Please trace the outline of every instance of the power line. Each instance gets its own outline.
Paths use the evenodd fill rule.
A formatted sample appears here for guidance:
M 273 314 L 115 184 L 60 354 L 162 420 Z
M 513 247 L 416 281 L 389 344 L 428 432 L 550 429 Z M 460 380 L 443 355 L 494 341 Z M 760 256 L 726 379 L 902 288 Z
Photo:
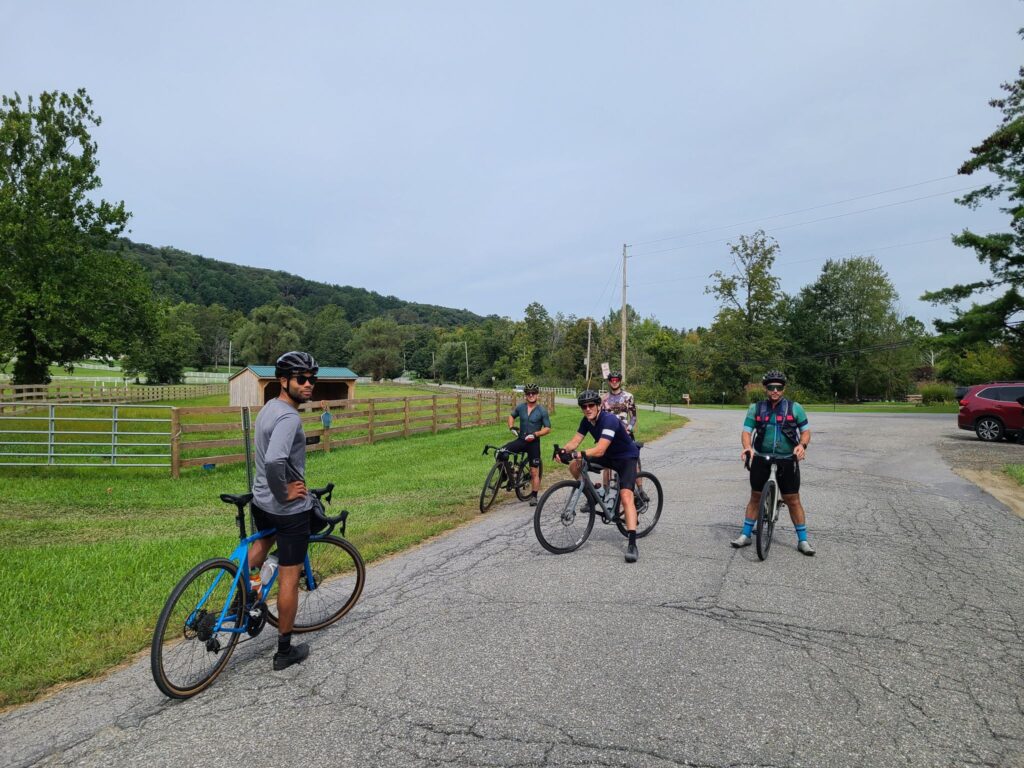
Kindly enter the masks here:
M 971 186 L 895 202 L 835 215 L 793 224 L 785 225 L 766 230 L 769 233 L 835 219 L 907 204 L 919 201 L 982 188 L 981 186 Z M 688 244 L 637 254 L 631 254 L 631 257 L 640 256 L 647 256 L 690 248 L 727 242 L 732 239 L 731 237 L 697 243 Z
M 732 224 L 724 225 L 654 240 L 644 241 L 631 244 L 632 247 L 636 247 L 664 242 L 672 240 L 745 225 L 774 219 L 834 206 L 917 187 L 954 178 L 958 175 L 951 175 L 854 197 L 830 203 L 807 207 L 775 215 L 746 220 Z
M 948 236 L 944 236 L 906 243 L 875 247 L 858 249 L 861 253 L 876 252 L 938 242 L 948 241 Z M 829 256 L 776 262 L 774 266 L 784 266 L 821 261 L 832 259 L 852 258 L 857 255 L 853 252 Z M 706 273 L 694 274 L 630 284 L 640 286 L 695 279 L 708 277 Z

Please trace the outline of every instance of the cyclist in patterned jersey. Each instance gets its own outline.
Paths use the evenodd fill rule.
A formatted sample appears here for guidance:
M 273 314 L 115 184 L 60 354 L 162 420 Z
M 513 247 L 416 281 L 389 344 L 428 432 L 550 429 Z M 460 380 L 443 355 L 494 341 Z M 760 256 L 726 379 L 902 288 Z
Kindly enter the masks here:
M 618 371 L 612 371 L 607 379 L 610 392 L 602 397 L 601 411 L 610 413 L 621 421 L 625 427 L 629 435 L 635 439 L 634 431 L 637 420 L 637 408 L 632 394 L 622 389 L 622 374 Z M 611 474 L 609 470 L 605 470 L 602 474 L 602 480 L 606 488 L 610 482 Z
M 558 454 L 557 460 L 570 466 L 570 471 L 577 479 L 581 471 L 581 457 L 616 471 L 619 475 L 620 493 L 620 502 L 624 515 L 628 537 L 628 544 L 625 556 L 626 563 L 634 563 L 639 559 L 636 543 L 636 531 L 638 519 L 634 498 L 639 448 L 630 436 L 621 421 L 600 409 L 601 398 L 598 392 L 586 389 L 577 398 L 583 416 L 576 433 Z M 588 433 L 595 439 L 596 445 L 585 453 L 576 450 Z M 606 522 L 612 522 L 611 511 L 602 509 Z
M 788 507 L 798 540 L 797 548 L 803 555 L 814 556 L 816 551 L 808 541 L 805 514 L 800 498 L 800 473 L 799 462 L 805 458 L 811 437 L 806 414 L 801 405 L 785 398 L 783 394 L 787 381 L 785 374 L 779 371 L 768 371 L 761 380 L 767 394 L 765 399 L 749 406 L 741 434 L 741 458 L 751 457 L 750 474 L 751 495 L 746 508 L 742 534 L 730 543 L 734 548 L 750 546 L 752 532 L 756 521 L 762 489 L 770 474 L 769 456 L 775 458 L 779 467 L 777 479 L 783 502 Z
M 622 374 L 617 371 L 612 371 L 608 378 L 609 393 L 603 397 L 601 406 L 602 410 L 610 413 L 620 419 L 631 436 L 634 434 L 635 427 L 637 420 L 637 410 L 633 395 L 622 388 Z

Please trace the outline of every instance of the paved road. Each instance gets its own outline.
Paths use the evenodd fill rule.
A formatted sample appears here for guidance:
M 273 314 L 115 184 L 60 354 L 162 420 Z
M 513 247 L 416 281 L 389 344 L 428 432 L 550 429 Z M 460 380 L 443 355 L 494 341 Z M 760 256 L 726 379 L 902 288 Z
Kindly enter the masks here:
M 145 659 L 97 683 L 78 686 L 0 717 L 2 765 L 167 766 L 199 765 L 464 766 L 1024 766 L 1024 521 L 947 469 L 935 445 L 958 436 L 949 418 L 812 414 L 815 437 L 804 471 L 804 496 L 817 558 L 797 554 L 791 525 L 783 525 L 769 561 L 760 563 L 752 549 L 731 550 L 747 483 L 737 456 L 737 411 L 694 411 L 691 424 L 645 449 L 645 467 L 660 475 L 669 501 L 655 534 L 641 542 L 641 562 L 629 567 L 622 560 L 623 540 L 615 529 L 601 526 L 579 552 L 561 557 L 544 553 L 534 538 L 528 507 L 514 503 L 494 510 L 475 524 L 369 569 L 368 590 L 350 618 L 313 637 L 314 653 L 305 665 L 271 673 L 272 631 L 241 648 L 213 689 L 188 702 L 168 702 L 153 687 Z

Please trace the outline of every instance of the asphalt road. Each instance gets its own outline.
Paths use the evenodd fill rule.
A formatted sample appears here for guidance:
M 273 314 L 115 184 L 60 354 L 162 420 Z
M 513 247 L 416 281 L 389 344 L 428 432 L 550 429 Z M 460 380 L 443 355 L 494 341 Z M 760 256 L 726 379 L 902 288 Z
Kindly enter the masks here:
M 367 591 L 349 618 L 310 638 L 315 650 L 306 663 L 276 674 L 270 670 L 274 631 L 241 647 L 212 689 L 187 702 L 169 702 L 154 688 L 145 658 L 98 682 L 79 685 L 0 716 L 0 764 L 7 766 L 461 766 L 1024 766 L 1024 521 L 948 469 L 937 446 L 960 439 L 950 417 L 812 414 L 814 440 L 803 470 L 803 494 L 816 558 L 799 555 L 788 519 L 780 528 L 769 561 L 759 562 L 753 548 L 732 550 L 748 486 L 738 455 L 739 412 L 693 410 L 691 424 L 645 448 L 644 465 L 661 478 L 667 499 L 661 523 L 640 545 L 640 563 L 623 563 L 624 540 L 614 527 L 598 526 L 588 543 L 572 555 L 550 556 L 533 537 L 531 508 L 515 502 L 496 508 L 478 522 L 369 569 Z

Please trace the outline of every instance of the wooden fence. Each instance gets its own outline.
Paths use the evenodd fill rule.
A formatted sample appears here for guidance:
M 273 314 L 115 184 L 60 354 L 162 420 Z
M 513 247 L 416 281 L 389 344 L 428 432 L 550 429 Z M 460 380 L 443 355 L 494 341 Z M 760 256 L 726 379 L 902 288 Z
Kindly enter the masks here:
M 226 393 L 228 388 L 226 383 L 195 385 L 152 386 L 126 385 L 122 383 L 100 384 L 93 383 L 83 384 L 60 382 L 47 385 L 12 385 L 8 383 L 0 383 L 0 401 L 7 403 L 136 403 L 188 399 Z
M 375 443 L 381 440 L 418 434 L 503 423 L 519 398 L 513 394 L 489 392 L 455 393 L 444 392 L 436 395 L 325 401 L 303 404 L 300 409 L 309 451 L 329 451 L 336 447 Z M 242 408 L 236 407 L 174 407 L 171 416 L 171 474 L 179 478 L 182 468 L 244 462 L 246 458 L 244 433 L 242 425 Z M 539 401 L 553 414 L 555 409 L 554 394 L 542 392 Z M 260 407 L 250 407 L 251 424 Z

